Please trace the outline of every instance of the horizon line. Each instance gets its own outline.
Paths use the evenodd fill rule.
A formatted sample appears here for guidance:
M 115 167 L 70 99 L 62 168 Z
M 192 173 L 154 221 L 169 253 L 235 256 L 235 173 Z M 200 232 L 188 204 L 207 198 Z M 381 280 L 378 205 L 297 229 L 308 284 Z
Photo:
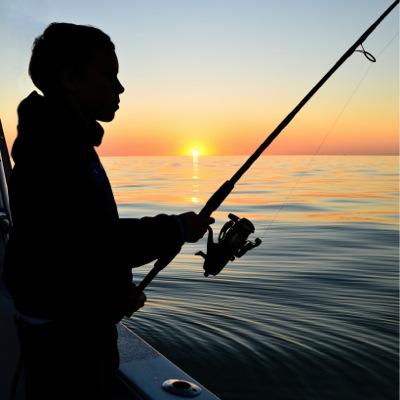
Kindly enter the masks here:
M 312 153 L 288 154 L 282 153 L 284 154 L 261 154 L 260 157 L 281 156 L 292 156 L 296 157 L 301 156 L 360 156 L 364 157 L 367 156 L 377 156 L 384 157 L 382 156 L 393 157 L 399 157 L 400 153 L 336 153 L 325 153 L 327 154 L 320 153 L 316 154 Z M 192 155 L 172 154 L 98 154 L 102 157 L 185 157 L 192 158 Z M 250 157 L 252 154 L 207 154 L 203 155 L 201 154 L 197 157 L 226 157 L 239 156 Z

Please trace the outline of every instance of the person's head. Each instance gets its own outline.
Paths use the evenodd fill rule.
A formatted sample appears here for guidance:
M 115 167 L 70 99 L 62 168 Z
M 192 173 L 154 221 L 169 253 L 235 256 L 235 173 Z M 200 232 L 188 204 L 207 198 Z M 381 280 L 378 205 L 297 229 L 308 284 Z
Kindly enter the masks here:
M 64 97 L 83 114 L 89 118 L 104 121 L 111 121 L 118 107 L 119 96 L 124 90 L 117 77 L 118 71 L 118 62 L 115 52 L 115 47 L 109 36 L 95 27 L 65 23 L 52 23 L 45 30 L 34 42 L 29 67 L 29 73 L 34 84 L 46 97 Z

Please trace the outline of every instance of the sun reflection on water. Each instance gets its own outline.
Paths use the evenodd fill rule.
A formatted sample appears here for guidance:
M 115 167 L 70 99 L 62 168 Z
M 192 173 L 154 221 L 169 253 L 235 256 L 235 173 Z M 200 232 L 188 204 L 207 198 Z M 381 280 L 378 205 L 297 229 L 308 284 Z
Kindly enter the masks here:
M 199 187 L 199 157 L 200 153 L 197 149 L 193 149 L 192 152 L 192 161 L 193 167 L 192 180 L 192 189 L 193 195 L 191 198 L 192 203 L 196 203 L 195 204 L 199 203 L 198 193 Z

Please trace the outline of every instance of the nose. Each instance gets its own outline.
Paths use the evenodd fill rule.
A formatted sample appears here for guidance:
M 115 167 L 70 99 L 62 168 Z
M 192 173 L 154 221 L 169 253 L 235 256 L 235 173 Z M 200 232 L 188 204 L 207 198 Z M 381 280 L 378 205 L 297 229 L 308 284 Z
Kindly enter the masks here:
M 117 89 L 119 94 L 122 94 L 125 90 L 120 81 L 117 78 Z

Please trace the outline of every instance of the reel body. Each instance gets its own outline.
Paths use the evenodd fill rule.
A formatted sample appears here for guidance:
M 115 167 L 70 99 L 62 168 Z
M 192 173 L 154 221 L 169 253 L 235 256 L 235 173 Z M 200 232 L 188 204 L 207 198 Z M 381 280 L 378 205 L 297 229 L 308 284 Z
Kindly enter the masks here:
M 255 232 L 254 226 L 247 218 L 240 218 L 231 213 L 228 216 L 230 220 L 224 224 L 218 237 L 218 241 L 214 242 L 212 229 L 208 226 L 207 254 L 201 251 L 200 251 L 195 254 L 204 258 L 204 274 L 207 278 L 210 274 L 216 276 L 226 265 L 230 261 L 234 261 L 236 257 L 241 257 L 248 251 L 261 244 L 261 239 L 256 238 L 254 242 L 248 240 L 249 235 Z

